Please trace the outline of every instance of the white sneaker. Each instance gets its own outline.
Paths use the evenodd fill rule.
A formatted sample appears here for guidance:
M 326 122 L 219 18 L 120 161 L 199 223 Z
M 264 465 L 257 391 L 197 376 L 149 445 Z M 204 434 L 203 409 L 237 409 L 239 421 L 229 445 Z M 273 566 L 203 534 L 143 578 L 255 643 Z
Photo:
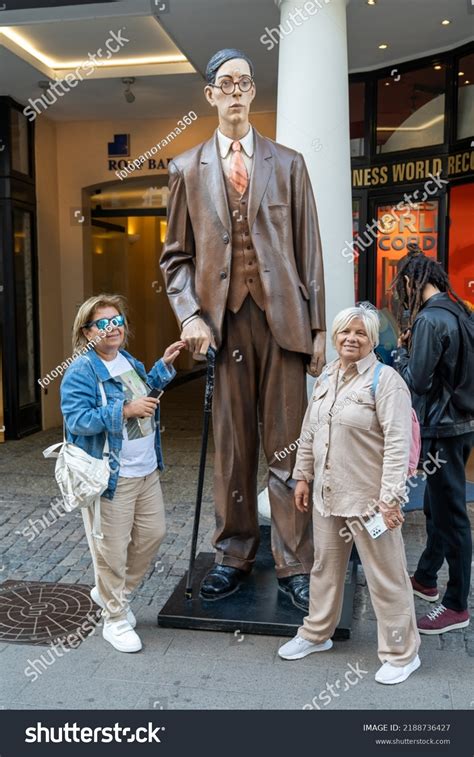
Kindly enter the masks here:
M 305 639 L 298 635 L 295 636 L 295 637 L 286 643 L 277 651 L 281 659 L 292 660 L 300 659 L 312 653 L 326 651 L 332 648 L 333 644 L 332 640 L 329 639 L 320 644 L 313 643 Z
M 417 655 L 411 662 L 404 666 L 400 667 L 395 666 L 388 662 L 385 662 L 375 675 L 375 681 L 384 684 L 396 684 L 404 681 L 416 670 L 420 667 L 421 663 L 419 656 Z
M 142 649 L 142 643 L 139 636 L 133 629 L 127 620 L 111 621 L 105 619 L 103 629 L 103 638 L 112 644 L 115 649 L 119 651 L 128 653 L 137 652 Z
M 90 594 L 91 598 L 97 605 L 103 609 L 106 607 L 99 593 L 97 586 L 95 586 L 91 589 Z M 130 608 L 128 608 L 126 618 L 132 629 L 136 627 L 137 622 L 133 612 Z

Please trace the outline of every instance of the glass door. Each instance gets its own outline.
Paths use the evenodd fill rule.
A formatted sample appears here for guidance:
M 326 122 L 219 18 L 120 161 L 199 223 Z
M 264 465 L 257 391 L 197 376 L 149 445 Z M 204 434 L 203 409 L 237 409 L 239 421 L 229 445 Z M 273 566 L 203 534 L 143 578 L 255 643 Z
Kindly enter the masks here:
M 448 270 L 452 287 L 461 298 L 474 307 L 474 225 L 473 221 L 474 211 L 474 182 L 459 184 L 450 188 L 450 195 L 449 216 L 450 220 L 449 231 L 449 265 Z
M 394 312 L 392 284 L 397 272 L 398 263 L 407 253 L 407 244 L 416 243 L 426 255 L 439 259 L 439 252 L 442 248 L 440 237 L 440 215 L 444 207 L 443 199 L 438 198 L 423 202 L 400 202 L 398 198 L 381 198 L 373 203 L 374 218 L 377 222 L 375 229 L 374 252 L 372 266 L 374 303 L 379 309 Z
M 364 242 L 365 252 L 360 255 L 366 266 L 365 277 L 367 285 L 367 299 L 375 305 L 379 311 L 381 324 L 379 352 L 386 363 L 391 363 L 391 352 L 396 346 L 399 331 L 395 315 L 396 309 L 393 294 L 392 284 L 397 273 L 399 261 L 407 254 L 407 245 L 411 242 L 417 243 L 424 253 L 440 260 L 444 264 L 444 242 L 445 196 L 440 196 L 424 202 L 401 201 L 403 194 L 394 194 L 371 199 L 369 206 L 370 225 L 366 227 Z M 416 187 L 410 189 L 411 197 L 416 196 Z
M 33 220 L 32 213 L 18 208 L 13 208 L 13 236 L 14 248 L 13 252 L 14 270 L 14 292 L 16 331 L 16 351 L 18 378 L 18 402 L 20 414 L 24 412 L 28 413 L 28 408 L 36 402 L 37 397 L 35 341 L 34 312 L 34 290 L 33 271 L 34 267 L 33 252 Z
M 36 379 L 39 375 L 38 356 L 37 321 L 35 227 L 34 210 L 9 201 L 2 209 L 7 233 L 2 236 L 3 276 L 3 290 L 0 295 L 1 315 L 0 328 L 4 411 L 4 419 L 0 423 L 9 438 L 18 438 L 41 429 L 40 389 Z
M 0 153 L 0 176 L 5 177 L 0 183 L 0 440 L 18 438 L 41 429 L 41 406 L 40 389 L 37 379 L 39 374 L 38 305 L 36 251 L 36 203 L 33 153 L 34 149 L 34 131 L 22 112 L 22 107 L 7 97 L 0 97 L 0 126 L 4 135 L 4 148 Z

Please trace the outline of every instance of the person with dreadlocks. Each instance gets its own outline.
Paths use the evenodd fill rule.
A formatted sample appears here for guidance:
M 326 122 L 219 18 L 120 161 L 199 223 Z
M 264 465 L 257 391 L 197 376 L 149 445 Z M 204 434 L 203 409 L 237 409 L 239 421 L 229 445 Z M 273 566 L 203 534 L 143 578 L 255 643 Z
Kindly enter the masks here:
M 474 442 L 474 375 L 473 352 L 474 319 L 471 310 L 452 289 L 447 274 L 436 260 L 425 255 L 415 243 L 408 244 L 408 255 L 401 260 L 393 286 L 398 297 L 398 321 L 400 325 L 408 318 L 408 323 L 400 337 L 394 357 L 394 366 L 409 386 L 420 423 L 423 443 L 422 457 L 434 461 L 434 471 L 427 477 L 424 498 L 424 512 L 426 517 L 427 543 L 411 581 L 415 595 L 430 602 L 438 601 L 437 574 L 446 558 L 449 569 L 449 580 L 442 602 L 434 610 L 418 620 L 418 628 L 421 634 L 438 634 L 469 626 L 468 598 L 470 587 L 472 540 L 465 495 L 465 467 Z

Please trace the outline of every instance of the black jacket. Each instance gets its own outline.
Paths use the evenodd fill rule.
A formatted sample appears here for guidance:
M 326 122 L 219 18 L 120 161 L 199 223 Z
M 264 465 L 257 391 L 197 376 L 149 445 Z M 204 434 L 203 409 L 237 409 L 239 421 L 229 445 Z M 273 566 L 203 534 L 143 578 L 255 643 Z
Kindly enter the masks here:
M 460 331 L 458 320 L 454 314 L 435 305 L 441 301 L 450 299 L 447 293 L 438 293 L 425 302 L 414 321 L 412 333 L 411 354 L 403 347 L 396 350 L 394 356 L 394 366 L 407 383 L 412 394 L 413 404 L 419 418 L 422 438 L 455 436 L 474 431 L 474 418 L 456 408 L 451 401 L 452 391 L 447 387 L 455 385 L 457 364 L 460 357 Z

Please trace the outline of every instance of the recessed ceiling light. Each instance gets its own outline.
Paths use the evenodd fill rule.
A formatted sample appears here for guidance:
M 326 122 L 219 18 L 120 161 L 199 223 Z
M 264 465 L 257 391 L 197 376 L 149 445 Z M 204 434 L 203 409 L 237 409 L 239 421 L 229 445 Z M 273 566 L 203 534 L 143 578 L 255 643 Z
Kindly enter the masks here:
M 79 60 L 59 61 L 51 58 L 37 49 L 24 37 L 17 32 L 11 27 L 0 27 L 0 40 L 2 35 L 6 37 L 42 63 L 52 69 L 57 71 L 69 69 L 75 69 L 81 67 L 84 61 Z M 181 54 L 171 55 L 123 58 L 107 60 L 103 60 L 99 63 L 101 68 L 117 66 L 124 66 L 169 63 L 182 63 L 186 62 L 185 56 Z
M 390 86 L 390 82 L 385 82 L 385 86 Z
M 448 25 L 452 22 L 448 19 L 444 19 L 441 23 L 443 25 Z
M 459 71 L 458 74 L 458 76 L 463 76 L 464 74 L 464 72 L 463 71 Z
M 434 69 L 437 70 L 441 70 L 442 68 L 443 67 L 439 64 L 438 64 L 434 66 Z
M 470 81 L 469 80 L 465 80 L 464 84 L 470 84 Z
M 384 43 L 382 43 L 378 45 L 379 49 L 386 49 L 388 48 L 388 44 Z
M 377 1 L 378 0 L 366 0 L 366 1 L 369 6 L 372 6 L 376 5 Z

